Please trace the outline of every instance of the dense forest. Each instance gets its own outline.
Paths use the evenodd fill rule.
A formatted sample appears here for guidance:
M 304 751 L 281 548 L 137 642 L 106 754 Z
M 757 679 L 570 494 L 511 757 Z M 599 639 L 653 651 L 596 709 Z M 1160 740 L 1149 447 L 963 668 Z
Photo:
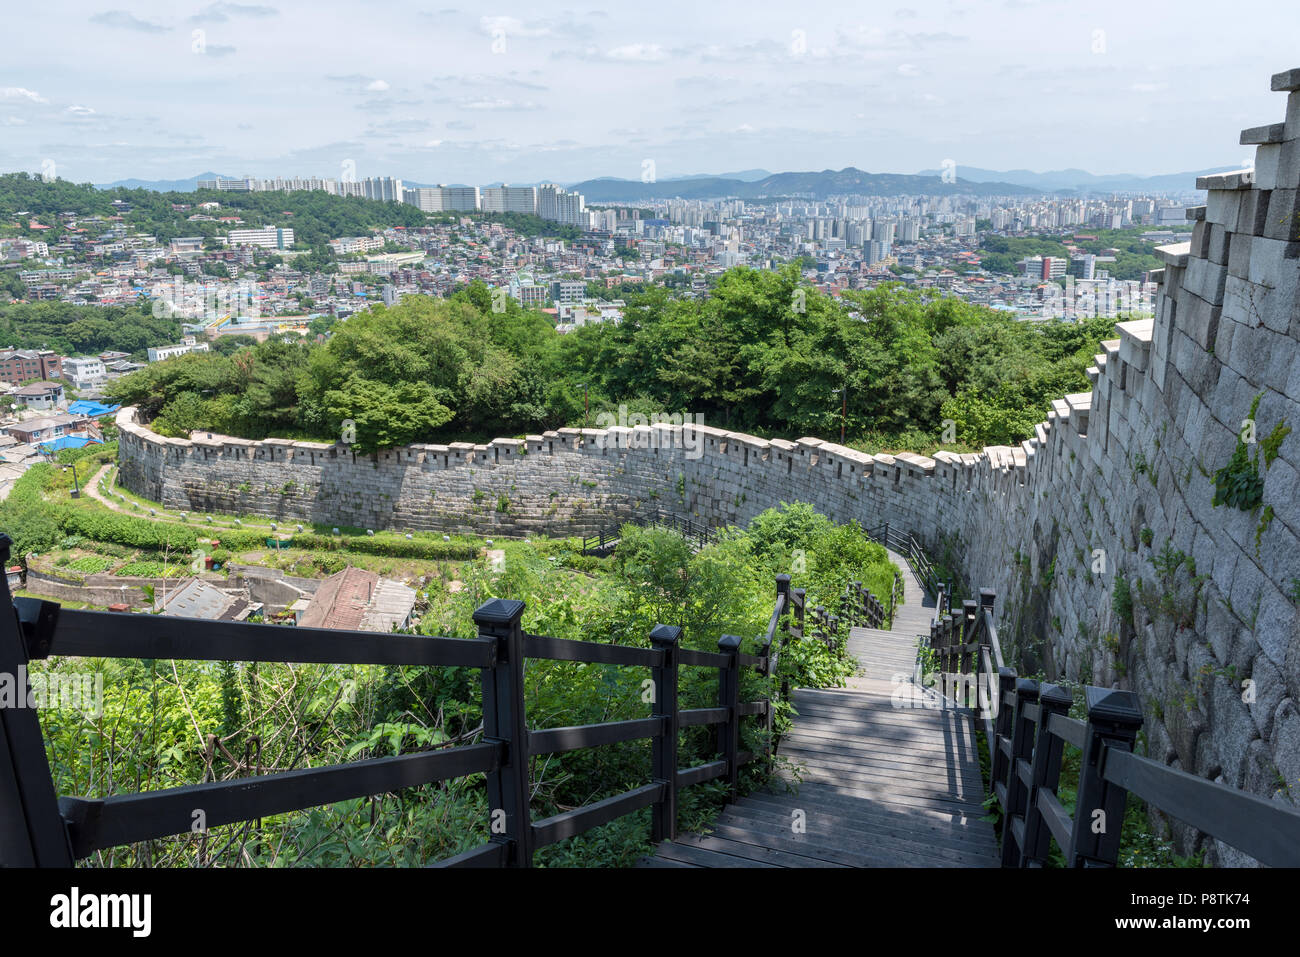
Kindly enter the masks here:
M 411 296 L 392 308 L 377 307 L 335 325 L 325 344 L 272 341 L 228 354 L 191 355 L 153 365 L 111 385 L 113 398 L 139 407 L 161 432 L 177 435 L 196 428 L 256 438 L 274 435 L 334 440 L 346 419 L 355 423 L 357 448 L 366 451 L 418 441 L 515 435 L 589 421 L 626 405 L 630 412 L 697 413 L 710 425 L 772 436 L 837 436 L 841 423 L 842 389 L 847 389 L 846 433 L 861 448 L 934 448 L 951 419 L 959 445 L 1007 444 L 1027 437 L 1055 397 L 1089 388 L 1085 373 L 1101 340 L 1113 336 L 1113 320 L 1026 323 L 950 298 L 934 298 L 893 285 L 831 298 L 801 287 L 793 267 L 775 273 L 739 268 L 726 272 L 707 299 L 673 299 L 661 288 L 630 297 L 624 321 L 558 334 L 546 316 L 510 305 L 494 313 L 488 288 L 475 282 L 445 301 Z
M 148 347 L 177 341 L 182 333 L 180 320 L 174 318 L 154 316 L 152 303 L 127 306 L 84 306 L 61 302 L 38 302 L 0 305 L 0 348 L 49 348 L 65 355 L 95 354 L 106 351 L 119 351 L 142 356 Z

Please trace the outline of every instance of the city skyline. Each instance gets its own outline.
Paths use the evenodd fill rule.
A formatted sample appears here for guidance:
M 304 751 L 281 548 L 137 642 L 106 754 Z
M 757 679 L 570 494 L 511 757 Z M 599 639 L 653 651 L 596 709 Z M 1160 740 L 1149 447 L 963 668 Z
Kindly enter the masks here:
M 905 3 L 869 15 L 844 4 L 806 5 L 795 11 L 764 11 L 723 4 L 701 7 L 672 2 L 608 13 L 551 3 L 498 5 L 487 14 L 404 4 L 192 3 L 180 7 L 146 1 L 115 8 L 81 5 L 58 16 L 27 7 L 8 12 L 15 44 L 0 79 L 0 168 L 53 172 L 76 182 L 184 178 L 209 170 L 231 175 L 338 175 L 350 162 L 357 177 L 395 175 L 427 183 L 574 182 L 601 177 L 660 180 L 759 167 L 775 171 L 857 168 L 874 172 L 919 172 L 951 160 L 958 166 L 1154 175 L 1234 164 L 1219 143 L 1275 113 L 1275 97 L 1257 81 L 1259 60 L 1287 60 L 1293 29 L 1258 30 L 1252 16 L 1225 17 L 1208 3 L 1183 4 L 1178 17 L 1108 1 L 1081 11 L 1061 0 Z M 1278 2 L 1267 5 L 1274 25 L 1300 13 Z

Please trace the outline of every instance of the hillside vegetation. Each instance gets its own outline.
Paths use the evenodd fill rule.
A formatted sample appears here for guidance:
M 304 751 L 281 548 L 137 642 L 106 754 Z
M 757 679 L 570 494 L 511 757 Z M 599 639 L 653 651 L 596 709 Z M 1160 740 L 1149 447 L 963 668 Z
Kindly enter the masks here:
M 88 671 L 103 675 L 103 707 L 98 715 L 56 708 L 41 718 L 58 793 L 101 797 L 407 753 L 481 741 L 483 721 L 480 681 L 475 669 L 55 658 L 33 664 L 33 674 Z M 522 624 L 529 633 L 647 648 L 654 624 L 680 625 L 683 647 L 715 651 L 721 634 L 742 635 L 745 653 L 754 653 L 775 601 L 775 574 L 793 571 L 793 585 L 808 588 L 808 602 L 834 608 L 847 580 L 858 579 L 887 596 L 897 574 L 882 547 L 866 540 L 857 526 L 836 526 L 804 504 L 764 512 L 748 530 L 729 530 L 697 553 L 677 532 L 627 526 L 616 556 L 600 560 L 578 555 L 570 541 L 505 542 L 502 562 L 481 554 L 458 562 L 458 590 L 443 576 L 422 587 L 420 634 L 474 638 L 473 610 L 490 597 L 521 599 L 528 605 Z M 87 863 L 108 866 L 419 866 L 473 847 L 489 837 L 490 810 L 482 774 L 436 784 L 99 852 Z M 530 728 L 560 727 L 647 717 L 646 669 L 535 659 L 525 669 L 525 698 Z M 639 741 L 534 758 L 531 763 L 532 817 L 537 820 L 646 784 L 651 779 L 650 744 Z M 648 809 L 539 852 L 540 866 L 625 866 L 649 849 Z M 783 678 L 800 687 L 838 686 L 854 667 L 843 646 L 813 639 L 791 643 L 774 677 L 742 672 L 742 701 L 769 697 Z M 21 492 L 57 512 L 105 516 L 93 532 L 118 535 L 112 516 L 68 499 L 61 473 L 42 465 Z M 723 785 L 714 782 L 682 790 L 679 821 L 685 830 L 704 824 L 725 802 Z M 712 707 L 718 695 L 716 669 L 682 667 L 679 707 Z M 716 743 L 707 726 L 682 729 L 679 762 L 683 769 L 716 759 Z M 763 752 L 762 721 L 749 718 L 742 731 L 742 749 Z M 763 781 L 761 761 L 743 769 L 742 789 Z M 789 726 L 789 706 L 778 704 L 774 717 L 777 731 Z M 93 540 L 77 535 L 58 546 L 90 550 Z M 154 555 L 163 560 L 169 543 L 160 535 Z

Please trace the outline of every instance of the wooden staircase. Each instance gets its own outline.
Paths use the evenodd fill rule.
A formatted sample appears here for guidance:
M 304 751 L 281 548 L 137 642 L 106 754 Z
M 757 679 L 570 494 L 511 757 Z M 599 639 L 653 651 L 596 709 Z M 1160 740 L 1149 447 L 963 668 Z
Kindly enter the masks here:
M 889 630 L 852 628 L 847 647 L 860 666 L 845 689 L 799 689 L 792 694 L 797 716 L 776 752 L 788 761 L 769 788 L 730 803 L 706 833 L 681 835 L 657 846 L 655 857 L 642 860 L 645 867 L 990 867 L 1000 865 L 994 827 L 987 821 L 974 726 L 970 710 L 944 705 L 921 708 L 913 684 L 919 635 L 928 634 L 933 614 L 920 583 L 900 555 L 890 552 L 904 576 L 904 597 Z

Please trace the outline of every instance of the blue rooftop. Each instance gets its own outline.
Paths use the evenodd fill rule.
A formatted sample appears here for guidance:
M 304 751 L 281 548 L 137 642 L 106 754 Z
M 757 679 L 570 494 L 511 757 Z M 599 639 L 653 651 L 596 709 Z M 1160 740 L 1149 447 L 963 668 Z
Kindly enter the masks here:
M 43 452 L 55 452 L 67 449 L 82 448 L 90 444 L 103 444 L 100 440 L 81 436 L 64 436 L 45 442 L 39 443 L 38 448 Z
M 115 412 L 119 409 L 120 405 L 107 405 L 87 400 L 78 400 L 69 404 L 68 409 L 69 414 L 90 416 L 95 417 Z

